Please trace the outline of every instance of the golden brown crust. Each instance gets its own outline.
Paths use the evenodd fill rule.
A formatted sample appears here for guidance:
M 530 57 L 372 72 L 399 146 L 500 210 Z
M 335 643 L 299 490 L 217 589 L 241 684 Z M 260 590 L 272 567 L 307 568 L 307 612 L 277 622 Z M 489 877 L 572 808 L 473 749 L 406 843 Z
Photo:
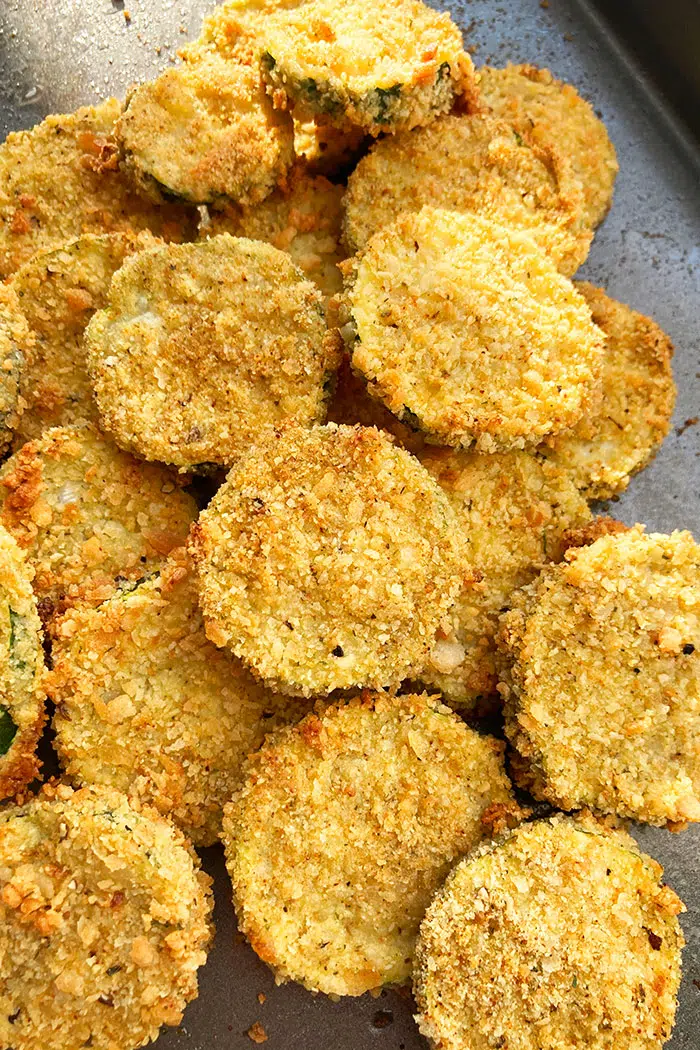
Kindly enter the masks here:
M 424 435 L 396 417 L 379 401 L 368 393 L 366 379 L 352 369 L 349 356 L 345 355 L 337 374 L 335 387 L 331 396 L 328 409 L 328 421 L 351 426 L 359 424 L 366 427 L 373 427 L 391 434 L 397 443 L 415 454 L 419 453 L 426 445 Z
M 35 351 L 34 339 L 21 309 L 19 299 L 14 288 L 0 284 L 0 456 L 4 453 L 11 443 L 14 431 L 18 428 L 23 413 L 26 407 L 26 398 L 21 394 L 22 380 L 26 374 Z

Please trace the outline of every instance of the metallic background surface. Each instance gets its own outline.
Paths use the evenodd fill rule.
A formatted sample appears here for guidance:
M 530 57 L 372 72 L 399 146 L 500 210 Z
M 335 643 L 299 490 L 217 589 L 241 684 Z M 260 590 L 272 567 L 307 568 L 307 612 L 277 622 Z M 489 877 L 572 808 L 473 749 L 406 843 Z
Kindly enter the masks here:
M 673 431 L 653 465 L 637 478 L 610 512 L 627 522 L 644 521 L 652 531 L 692 528 L 700 540 L 700 427 L 686 424 L 700 413 L 700 151 L 620 43 L 585 0 L 447 0 L 478 62 L 534 61 L 573 83 L 591 100 L 609 127 L 621 164 L 612 212 L 600 229 L 581 275 L 605 286 L 612 295 L 655 317 L 676 343 L 675 375 L 680 390 Z M 122 95 L 131 82 L 149 77 L 174 60 L 178 45 L 196 33 L 203 13 L 213 4 L 199 0 L 0 0 L 0 128 L 3 132 L 32 125 L 50 112 L 64 112 L 111 94 Z M 276 987 L 267 969 L 236 936 L 226 879 L 218 849 L 204 851 L 205 864 L 217 879 L 217 939 L 208 964 L 200 975 L 201 997 L 188 1008 L 182 1029 L 167 1031 L 158 1042 L 159 1050 L 250 1050 L 252 1044 L 245 1032 L 256 1021 L 265 1026 L 270 1050 L 426 1050 L 413 1022 L 409 994 L 395 991 L 335 1003 L 295 986 Z M 679 1018 L 670 1049 L 695 1050 L 700 1046 L 700 825 L 678 836 L 655 828 L 634 831 L 645 849 L 665 864 L 667 880 L 689 905 L 683 923 L 687 939 Z

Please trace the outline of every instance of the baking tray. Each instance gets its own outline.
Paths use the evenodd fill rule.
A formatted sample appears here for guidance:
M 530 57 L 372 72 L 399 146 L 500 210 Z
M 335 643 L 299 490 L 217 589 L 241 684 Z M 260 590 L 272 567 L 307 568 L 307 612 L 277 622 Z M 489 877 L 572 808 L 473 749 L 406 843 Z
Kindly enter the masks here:
M 688 422 L 700 414 L 700 158 L 697 144 L 640 57 L 641 51 L 608 24 L 606 16 L 624 7 L 632 15 L 644 8 L 661 7 L 664 25 L 673 25 L 673 12 L 684 11 L 682 39 L 700 33 L 700 8 L 696 0 L 651 5 L 640 0 L 589 3 L 582 0 L 449 0 L 445 3 L 461 26 L 477 62 L 535 61 L 578 86 L 606 121 L 622 164 L 612 211 L 597 235 L 582 275 L 605 286 L 611 294 L 654 316 L 672 337 L 676 345 L 675 372 L 680 390 L 673 431 L 653 465 L 637 478 L 610 511 L 628 523 L 643 521 L 658 532 L 686 526 L 700 533 L 700 431 Z M 151 76 L 173 60 L 177 47 L 195 33 L 210 2 L 197 0 L 0 0 L 0 131 L 30 126 L 50 112 L 62 112 L 112 93 L 121 95 L 132 81 Z M 255 1021 L 263 1024 L 271 1050 L 426 1050 L 412 1020 L 413 1007 L 408 992 L 394 991 L 335 1003 L 290 984 L 277 989 L 268 970 L 236 934 L 227 882 L 219 850 L 202 851 L 205 865 L 215 878 L 217 938 L 208 963 L 200 975 L 201 997 L 188 1008 L 182 1028 L 161 1035 L 158 1050 L 252 1050 L 247 1031 Z M 670 1050 L 696 1050 L 700 1045 L 700 826 L 679 835 L 645 827 L 635 832 L 644 849 L 664 863 L 667 879 L 689 906 L 683 924 L 687 940 L 680 1011 Z M 673 54 L 673 32 L 652 42 L 669 63 Z M 637 30 L 647 24 L 635 18 Z

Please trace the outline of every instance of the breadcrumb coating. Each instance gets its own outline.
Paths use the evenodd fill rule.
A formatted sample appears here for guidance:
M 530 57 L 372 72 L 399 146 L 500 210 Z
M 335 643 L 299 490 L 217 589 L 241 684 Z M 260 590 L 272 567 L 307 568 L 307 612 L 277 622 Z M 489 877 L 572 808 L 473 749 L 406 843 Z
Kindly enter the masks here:
M 124 593 L 116 594 L 98 608 L 71 610 L 53 628 L 52 668 L 47 689 L 58 707 L 54 721 L 56 746 L 63 768 L 74 782 L 111 786 L 169 816 L 196 846 L 209 846 L 218 842 L 223 806 L 239 785 L 243 759 L 261 745 L 265 734 L 278 726 L 299 719 L 310 710 L 308 703 L 276 695 L 254 680 L 235 657 L 211 644 L 205 637 L 193 568 L 183 548 L 173 552 L 159 575 Z
M 504 842 L 485 844 L 456 866 L 429 908 L 420 929 L 414 985 L 420 1029 L 436 1050 L 488 1050 L 500 1046 L 513 1050 L 567 1050 L 585 1046 L 589 1050 L 659 1050 L 671 1033 L 676 1011 L 683 937 L 677 917 L 685 908 L 674 892 L 660 882 L 664 872 L 657 862 L 639 851 L 632 838 L 558 816 L 517 827 Z
M 204 53 L 215 53 L 227 58 L 247 57 L 252 64 L 258 57 L 260 39 L 264 35 L 269 17 L 276 13 L 297 8 L 309 0 L 227 0 L 217 6 L 204 18 L 199 36 L 193 41 L 186 44 L 178 53 L 186 61 L 198 61 Z
M 330 706 L 306 717 L 299 726 L 277 732 L 249 762 L 244 786 L 225 810 L 223 839 L 239 925 L 260 957 L 272 967 L 278 981 L 296 979 L 312 990 L 335 995 L 358 995 L 388 983 L 403 983 L 410 977 L 416 933 L 428 901 L 454 861 L 488 835 L 493 822 L 517 821 L 518 813 L 503 766 L 503 745 L 495 739 L 478 735 L 448 709 L 429 696 L 386 697 L 366 693 L 342 706 Z
M 640 525 L 631 530 L 599 538 L 592 545 L 569 551 L 563 564 L 547 568 L 503 617 L 499 641 L 504 657 L 502 692 L 506 700 L 506 732 L 519 756 L 512 765 L 519 782 L 536 796 L 569 811 L 583 806 L 652 824 L 700 821 L 700 551 L 689 532 L 675 532 L 669 536 L 644 533 Z
M 197 996 L 197 968 L 204 964 L 211 936 L 211 879 L 200 870 L 196 855 L 180 832 L 153 810 L 137 808 L 116 790 L 58 787 L 49 787 L 25 805 L 0 811 L 0 1043 L 16 1050 L 55 1050 L 91 1046 L 114 1050 L 131 1050 L 156 1039 L 162 1025 L 179 1025 L 186 1004 Z
M 27 371 L 35 351 L 34 341 L 21 309 L 15 289 L 0 283 L 0 456 L 4 453 L 11 444 L 13 434 L 19 426 L 22 415 L 26 407 L 25 399 L 20 393 L 22 378 Z
M 192 245 L 164 245 L 127 259 L 112 281 L 108 308 L 94 315 L 85 334 L 88 365 L 103 428 L 123 448 L 147 459 L 169 463 L 183 470 L 206 470 L 211 464 L 230 465 L 276 425 L 289 418 L 307 426 L 325 418 L 328 388 L 340 359 L 337 335 L 327 329 L 322 295 L 285 253 L 265 243 L 224 234 Z
M 379 401 L 368 393 L 366 380 L 351 368 L 350 359 L 345 354 L 337 374 L 335 387 L 330 400 L 328 410 L 328 421 L 351 426 L 358 424 L 367 427 L 375 427 L 392 435 L 398 444 L 417 455 L 424 449 L 426 443 L 424 435 L 396 417 Z
M 332 177 L 347 176 L 354 168 L 365 151 L 369 139 L 363 129 L 350 124 L 337 127 L 321 117 L 309 118 L 305 115 L 294 119 L 294 147 L 295 155 L 300 158 L 308 172 L 313 175 L 322 175 Z
M 487 451 L 532 445 L 575 424 L 590 407 L 596 395 L 604 344 L 602 333 L 593 323 L 587 303 L 528 235 L 508 229 L 479 216 L 426 207 L 419 212 L 405 213 L 375 235 L 357 264 L 348 297 L 356 333 L 351 364 L 367 377 L 369 391 L 401 419 L 408 419 L 441 444 Z
M 599 405 L 570 431 L 548 440 L 540 451 L 569 471 L 577 485 L 590 501 L 608 499 L 626 488 L 632 475 L 646 466 L 654 456 L 670 429 L 676 394 L 672 371 L 673 344 L 653 320 L 608 297 L 603 290 L 585 282 L 577 282 L 576 287 L 590 307 L 593 319 L 607 337 L 601 375 L 602 397 Z
M 119 585 L 136 581 L 159 568 L 171 550 L 185 542 L 191 522 L 197 517 L 197 506 L 190 495 L 181 490 L 176 477 L 159 465 L 145 464 L 118 450 L 90 424 L 48 430 L 41 438 L 27 443 L 0 468 L 0 522 L 17 541 L 34 573 L 33 585 L 43 619 L 49 619 L 64 607 L 84 601 L 95 605 L 109 597 Z
M 0 279 L 5 279 L 37 253 L 52 250 L 86 233 L 133 232 L 149 230 L 167 240 L 184 241 L 195 234 L 197 213 L 172 203 L 158 208 L 133 191 L 118 165 L 118 148 L 114 135 L 114 125 L 122 110 L 121 103 L 112 98 L 94 107 L 84 107 L 71 114 L 50 116 L 31 130 L 11 133 L 0 147 Z
M 477 214 L 531 235 L 565 275 L 572 275 L 586 258 L 593 235 L 583 221 L 583 193 L 567 159 L 554 148 L 538 144 L 506 122 L 486 114 L 444 117 L 425 128 L 388 137 L 376 143 L 350 176 L 345 201 L 345 239 L 351 252 L 363 251 L 372 235 L 406 211 L 418 211 L 424 205 Z
M 540 69 L 533 65 L 510 65 L 501 69 L 485 67 L 479 70 L 479 100 L 497 116 L 507 120 L 546 148 L 555 147 L 569 158 L 574 174 L 582 182 L 585 204 L 584 217 L 587 225 L 594 229 L 603 220 L 611 205 L 615 180 L 619 169 L 614 147 L 603 122 L 595 113 L 591 104 L 583 99 L 572 85 L 561 82 L 547 69 Z
M 467 576 L 462 567 L 464 544 L 449 502 L 432 478 L 409 453 L 394 446 L 388 436 L 372 428 L 329 426 L 305 430 L 291 426 L 262 442 L 236 465 L 192 530 L 192 551 L 200 573 L 200 597 L 208 636 L 216 645 L 227 645 L 273 688 L 297 695 L 324 695 L 336 689 L 393 686 L 422 670 L 440 623 Z

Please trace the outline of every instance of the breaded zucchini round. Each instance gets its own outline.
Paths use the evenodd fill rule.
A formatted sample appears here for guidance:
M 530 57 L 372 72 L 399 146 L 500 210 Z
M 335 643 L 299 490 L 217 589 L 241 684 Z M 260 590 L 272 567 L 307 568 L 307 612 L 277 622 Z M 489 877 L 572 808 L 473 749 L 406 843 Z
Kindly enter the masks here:
M 203 53 L 217 53 L 226 58 L 236 58 L 247 57 L 252 63 L 258 57 L 259 42 L 264 33 L 267 22 L 271 15 L 284 10 L 289 10 L 300 6 L 309 0 L 227 0 L 217 6 L 204 18 L 199 35 L 195 40 L 184 45 L 178 53 L 186 61 L 198 61 Z
M 419 0 L 313 0 L 305 4 L 270 16 L 263 28 L 261 70 L 277 105 L 285 106 L 288 98 L 297 108 L 341 126 L 349 122 L 374 135 L 427 124 L 450 109 L 458 97 L 476 98 L 476 78 L 470 56 L 464 52 L 461 34 L 448 13 L 437 13 Z
M 659 1050 L 672 1031 L 684 940 L 677 917 L 685 908 L 674 892 L 660 882 L 664 872 L 657 862 L 639 851 L 632 838 L 556 816 L 516 828 L 503 842 L 485 844 L 456 866 L 428 909 L 420 929 L 414 985 L 420 1029 L 436 1050 L 492 1050 L 498 1046 L 514 1050 L 574 1050 Z
M 292 426 L 263 441 L 234 467 L 193 530 L 192 549 L 200 574 L 200 595 L 207 634 L 216 645 L 227 645 L 272 687 L 294 695 L 324 695 L 337 688 L 393 686 L 422 669 L 443 618 L 463 583 L 462 559 L 465 545 L 449 502 L 433 479 L 407 451 L 395 447 L 389 437 L 372 428 L 329 426 L 307 430 Z
M 530 65 L 510 65 L 501 69 L 485 67 L 479 70 L 479 100 L 496 115 L 509 121 L 519 130 L 524 130 L 534 141 L 557 149 L 570 159 L 574 174 L 581 180 L 585 203 L 584 217 L 587 225 L 594 228 L 603 220 L 611 205 L 615 180 L 619 168 L 614 147 L 602 121 L 595 113 L 592 106 L 580 96 L 574 87 L 556 79 L 549 70 Z
M 64 770 L 74 782 L 112 786 L 170 816 L 196 846 L 214 845 L 221 829 L 222 808 L 239 785 L 243 759 L 261 745 L 265 734 L 275 727 L 301 718 L 308 710 L 308 703 L 276 695 L 254 680 L 230 652 L 216 649 L 205 637 L 192 566 L 182 548 L 172 554 L 160 574 L 123 593 L 116 594 L 98 608 L 71 610 L 53 629 L 53 667 L 47 688 L 57 707 L 55 719 L 56 747 Z
M 584 806 L 653 824 L 700 820 L 700 550 L 688 532 L 647 536 L 639 526 L 567 553 L 565 563 L 545 569 L 540 578 L 523 590 L 512 610 L 503 616 L 499 642 L 504 654 L 502 691 L 506 700 L 506 731 L 519 756 L 513 761 L 517 778 L 535 796 L 568 810 Z
M 114 1050 L 131 1050 L 156 1039 L 162 1025 L 178 1025 L 188 1002 L 197 997 L 197 968 L 204 964 L 211 936 L 210 916 L 212 907 L 209 877 L 201 871 L 195 854 L 180 832 L 153 810 L 136 808 L 119 791 L 85 788 L 76 792 L 63 786 L 46 789 L 25 805 L 0 811 L 0 1043 L 15 1050 L 62 1050 L 90 1046 Z
M 418 457 L 449 498 L 459 522 L 469 542 L 468 561 L 479 580 L 466 588 L 454 607 L 452 631 L 436 642 L 421 682 L 439 688 L 451 706 L 467 710 L 486 707 L 497 694 L 495 636 L 498 626 L 498 617 L 513 591 L 531 581 L 544 564 L 561 559 L 568 530 L 583 526 L 591 520 L 589 508 L 566 472 L 521 450 L 490 455 L 427 447 Z
M 106 599 L 120 585 L 132 583 L 158 569 L 172 549 L 183 544 L 198 510 L 192 497 L 180 488 L 177 477 L 159 465 L 145 464 L 118 450 L 90 424 L 48 430 L 41 438 L 27 443 L 0 468 L 0 522 L 17 541 L 34 573 L 33 585 L 42 616 L 47 619 L 66 605 L 87 602 L 94 605 Z
M 592 235 L 583 218 L 583 194 L 567 160 L 553 148 L 539 146 L 508 123 L 488 115 L 445 116 L 427 128 L 388 137 L 376 143 L 350 176 L 345 202 L 345 239 L 351 252 L 363 251 L 374 232 L 394 221 L 401 212 L 418 210 L 425 204 L 457 211 L 475 213 L 517 230 L 528 231 L 564 275 L 572 275 L 587 257 Z
M 150 230 L 168 240 L 183 240 L 193 235 L 196 228 L 196 213 L 174 204 L 156 207 L 134 192 L 118 166 L 118 147 L 114 138 L 114 126 L 122 108 L 118 100 L 110 99 L 95 107 L 85 107 L 72 114 L 50 116 L 31 130 L 11 133 L 0 147 L 0 280 L 9 276 L 36 253 L 49 251 L 86 233 Z
M 224 233 L 267 242 L 290 255 L 294 263 L 309 279 L 317 284 L 324 296 L 329 297 L 342 290 L 342 278 L 337 265 L 347 257 L 341 246 L 341 203 L 344 191 L 343 187 L 332 183 L 322 176 L 309 177 L 298 167 L 293 173 L 285 190 L 277 190 L 262 203 L 252 208 L 243 209 L 232 206 L 224 212 L 211 212 L 207 223 L 201 227 L 200 236 L 208 238 Z
M 26 441 L 39 437 L 48 427 L 69 425 L 84 420 L 97 420 L 97 412 L 87 371 L 83 341 L 84 331 L 93 313 L 106 305 L 112 275 L 130 254 L 144 250 L 157 242 L 148 234 L 115 233 L 100 235 L 89 234 L 58 249 L 35 256 L 15 273 L 11 284 L 33 337 L 33 352 L 21 375 L 20 392 L 25 406 L 14 436 L 13 445 L 16 450 Z
M 274 109 L 256 68 L 247 62 L 206 52 L 196 61 L 164 71 L 156 80 L 142 84 L 131 93 L 115 129 L 129 172 L 140 188 L 156 199 L 173 195 L 193 203 L 208 203 L 231 199 L 248 206 L 257 203 L 270 194 L 294 160 L 292 119 L 288 114 Z
M 14 289 L 6 285 L 0 284 L 0 455 L 4 454 L 11 443 L 13 435 L 20 423 L 21 417 L 26 407 L 25 400 L 20 393 L 20 385 L 35 352 L 34 340 L 21 309 L 19 300 Z
M 127 259 L 112 281 L 109 306 L 95 314 L 86 331 L 87 360 L 102 425 L 119 446 L 144 458 L 171 464 L 183 469 L 206 469 L 210 464 L 230 465 L 259 438 L 287 418 L 307 425 L 324 419 L 329 384 L 340 360 L 336 334 L 327 329 L 323 299 L 317 288 L 304 278 L 287 254 L 265 243 L 223 235 L 194 245 L 163 245 Z
M 356 332 L 351 364 L 367 377 L 369 391 L 401 419 L 407 419 L 441 444 L 487 451 L 532 445 L 575 424 L 590 407 L 597 391 L 604 341 L 585 301 L 528 235 L 510 230 L 478 216 L 425 207 L 420 212 L 406 213 L 376 234 L 358 263 L 348 298 Z
M 673 344 L 653 320 L 608 297 L 603 290 L 581 281 L 575 285 L 589 305 L 594 321 L 605 334 L 607 343 L 602 366 L 602 398 L 599 404 L 570 431 L 548 440 L 540 451 L 570 472 L 575 482 L 588 499 L 605 500 L 626 488 L 632 475 L 648 464 L 669 432 L 675 401 L 676 389 L 672 372 Z
M 41 628 L 31 584 L 31 573 L 15 542 L 5 529 L 0 526 L 0 800 L 12 796 L 33 780 L 39 771 L 36 749 L 45 721 L 44 662 Z
M 487 836 L 494 821 L 502 824 L 519 816 L 503 766 L 503 744 L 470 730 L 453 712 L 426 695 L 393 697 L 365 694 L 361 698 L 308 715 L 298 726 L 276 732 L 249 761 L 244 785 L 225 810 L 223 839 L 239 925 L 258 955 L 273 968 L 278 981 L 294 979 L 312 990 L 335 995 L 358 995 L 387 983 L 402 983 L 410 977 L 416 934 L 429 899 L 455 860 Z
M 344 356 L 337 374 L 336 383 L 328 406 L 328 422 L 353 426 L 359 424 L 366 427 L 375 427 L 392 435 L 398 444 L 417 455 L 422 451 L 426 443 L 423 434 L 395 416 L 379 401 L 368 393 L 366 381 L 352 369 L 349 358 Z

